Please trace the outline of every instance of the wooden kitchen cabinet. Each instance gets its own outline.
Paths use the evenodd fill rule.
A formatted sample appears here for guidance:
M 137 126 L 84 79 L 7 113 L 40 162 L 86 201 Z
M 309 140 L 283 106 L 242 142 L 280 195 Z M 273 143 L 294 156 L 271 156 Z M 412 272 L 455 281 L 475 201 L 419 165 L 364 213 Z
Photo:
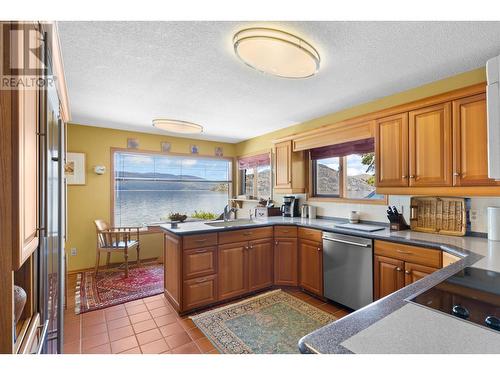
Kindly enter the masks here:
M 275 192 L 284 193 L 305 193 L 305 163 L 303 151 L 293 152 L 291 140 L 277 143 L 274 146 L 274 172 L 275 176 L 274 181 L 274 188 Z
M 377 187 L 403 187 L 408 186 L 408 113 L 403 113 L 383 118 L 377 119 L 375 123 L 375 136 L 376 140 L 375 145 L 376 175 Z
M 217 247 L 208 247 L 206 248 L 192 249 L 183 251 L 183 273 L 184 279 L 188 279 L 215 274 L 217 271 Z
M 468 186 L 497 185 L 496 181 L 488 178 L 487 132 L 486 94 L 482 94 L 453 101 L 453 182 L 455 186 Z
M 396 259 L 375 255 L 374 258 L 374 299 L 377 300 L 398 290 L 404 286 L 405 280 L 403 271 L 404 269 L 404 262 Z
M 323 272 L 322 243 L 300 238 L 299 241 L 299 286 L 319 296 L 323 296 Z
M 451 104 L 447 102 L 409 112 L 409 186 L 452 186 L 452 135 L 451 112 Z
M 219 245 L 218 252 L 218 299 L 221 300 L 238 296 L 247 292 L 248 288 L 247 265 L 247 252 L 248 242 L 240 242 L 231 244 Z
M 250 241 L 247 250 L 248 258 L 248 291 L 250 292 L 269 287 L 273 285 L 273 247 L 271 239 L 263 239 L 265 240 Z
M 16 173 L 12 176 L 13 188 L 15 199 L 13 203 L 13 215 L 14 219 L 12 223 L 13 235 L 13 266 L 14 270 L 19 269 L 37 247 L 39 242 L 38 231 L 38 142 L 39 116 L 39 93 L 37 89 L 22 86 L 17 90 L 12 90 L 12 107 L 13 111 L 12 134 L 13 160 L 18 161 L 15 169 Z M 19 61 L 23 61 L 24 45 L 22 39 L 17 42 L 12 40 L 12 52 L 18 55 Z M 37 33 L 29 32 L 29 36 L 31 45 L 37 45 Z M 24 24 L 26 34 L 32 25 Z M 33 63 L 36 69 L 39 64 L 38 59 L 34 59 Z
M 207 305 L 214 303 L 218 300 L 217 291 L 217 274 L 183 281 L 183 310 L 189 310 L 198 307 Z
M 443 258 L 440 250 L 408 245 L 385 241 L 374 240 L 374 299 L 376 300 L 392 293 L 434 272 L 442 267 Z
M 423 278 L 428 275 L 438 270 L 438 268 L 424 266 L 417 264 L 409 263 L 405 262 L 405 286 Z
M 277 285 L 294 286 L 298 286 L 298 257 L 297 238 L 276 237 L 274 245 L 274 283 Z

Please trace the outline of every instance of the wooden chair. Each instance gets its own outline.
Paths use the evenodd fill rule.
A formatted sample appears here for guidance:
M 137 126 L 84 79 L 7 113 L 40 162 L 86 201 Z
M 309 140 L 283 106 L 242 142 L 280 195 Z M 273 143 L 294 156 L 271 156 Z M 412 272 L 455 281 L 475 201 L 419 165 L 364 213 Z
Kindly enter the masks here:
M 118 252 L 123 252 L 125 261 L 125 277 L 128 277 L 128 252 L 135 248 L 137 252 L 137 265 L 140 265 L 140 254 L 139 227 L 118 227 L 116 228 L 110 227 L 108 223 L 103 220 L 99 219 L 94 221 L 96 227 L 97 233 L 96 261 L 95 274 L 97 276 L 100 260 L 100 252 L 107 252 L 107 260 L 106 264 L 109 265 L 111 253 Z

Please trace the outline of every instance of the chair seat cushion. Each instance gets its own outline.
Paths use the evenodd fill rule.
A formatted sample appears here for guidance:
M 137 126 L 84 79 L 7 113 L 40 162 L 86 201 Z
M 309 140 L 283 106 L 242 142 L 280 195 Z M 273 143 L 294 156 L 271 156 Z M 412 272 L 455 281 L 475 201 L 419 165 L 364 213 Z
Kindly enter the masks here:
M 105 248 L 114 249 L 124 249 L 125 247 L 125 241 L 121 241 L 117 243 L 116 242 L 111 246 Z M 139 242 L 136 240 L 129 240 L 131 241 L 127 241 L 127 246 L 129 249 L 134 247 L 138 245 Z

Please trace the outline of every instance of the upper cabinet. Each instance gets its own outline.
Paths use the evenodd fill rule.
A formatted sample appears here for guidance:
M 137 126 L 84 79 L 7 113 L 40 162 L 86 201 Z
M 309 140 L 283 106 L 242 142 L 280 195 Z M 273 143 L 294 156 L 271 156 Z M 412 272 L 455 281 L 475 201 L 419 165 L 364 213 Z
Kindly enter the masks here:
M 13 184 L 13 194 L 15 198 L 13 202 L 13 268 L 17 271 L 38 246 L 38 140 L 39 118 L 39 89 L 24 86 L 12 91 L 12 97 L 13 101 L 12 110 L 13 119 L 12 124 L 12 136 L 13 158 L 17 163 L 13 170 L 12 180 Z M 19 54 L 18 59 L 22 60 L 24 51 L 23 40 L 16 40 L 16 35 L 11 41 L 12 53 Z M 29 35 L 31 45 L 36 45 L 37 33 L 29 32 L 30 24 L 24 24 L 24 34 Z M 34 68 L 39 67 L 39 62 L 35 59 L 30 63 L 35 64 Z
M 377 186 L 382 187 L 401 187 L 408 186 L 408 113 L 403 113 L 376 120 L 375 124 L 376 150 L 376 159 L 377 163 L 376 170 L 376 176 Z
M 274 189 L 276 193 L 303 193 L 305 190 L 305 164 L 303 151 L 293 152 L 292 149 L 292 141 L 288 140 L 274 144 L 274 174 L 275 172 Z
M 451 129 L 451 106 L 449 102 L 409 112 L 409 186 L 451 186 L 452 181 L 451 164 L 451 148 L 452 144 Z
M 500 183 L 488 178 L 486 99 L 482 85 L 479 85 L 399 107 L 408 111 L 397 114 L 391 114 L 392 110 L 382 111 L 390 115 L 378 118 L 375 122 L 376 174 L 377 192 L 381 194 L 444 195 L 487 195 L 496 196 L 500 195 Z
M 485 94 L 481 94 L 453 101 L 453 181 L 455 186 L 469 186 L 492 185 L 496 185 L 496 181 L 488 178 L 487 131 L 486 106 L 486 98 Z

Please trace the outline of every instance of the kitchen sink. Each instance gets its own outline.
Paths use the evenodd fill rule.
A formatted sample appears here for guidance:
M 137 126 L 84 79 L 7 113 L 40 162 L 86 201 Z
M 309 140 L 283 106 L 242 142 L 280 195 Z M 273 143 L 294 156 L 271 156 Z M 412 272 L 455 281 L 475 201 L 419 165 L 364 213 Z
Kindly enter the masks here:
M 207 222 L 204 224 L 214 227 L 225 227 L 242 226 L 255 224 L 256 222 L 250 219 L 235 219 L 237 220 L 223 221 L 217 221 Z

